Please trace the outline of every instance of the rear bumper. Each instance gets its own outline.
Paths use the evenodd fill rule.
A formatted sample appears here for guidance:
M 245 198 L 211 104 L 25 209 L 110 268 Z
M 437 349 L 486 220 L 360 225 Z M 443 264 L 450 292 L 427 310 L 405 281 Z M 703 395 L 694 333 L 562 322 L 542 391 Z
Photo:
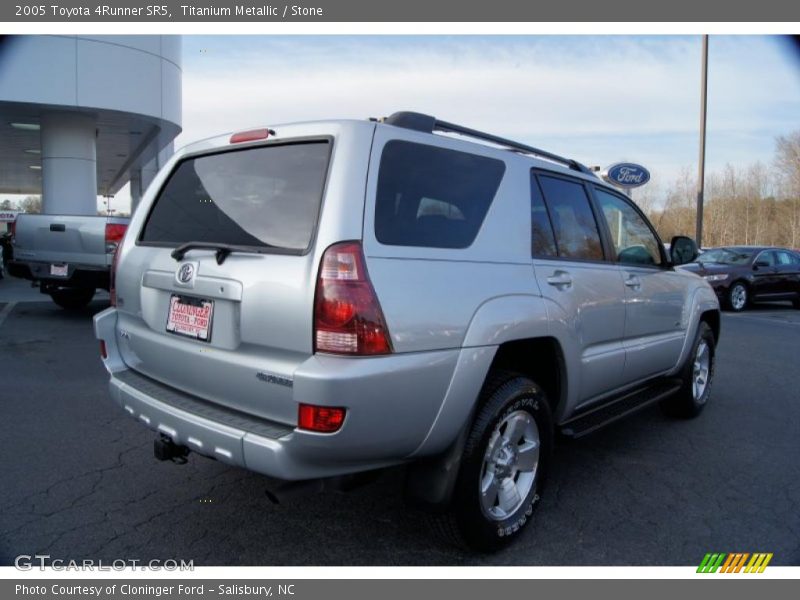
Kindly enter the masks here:
M 117 348 L 116 309 L 110 308 L 95 317 L 96 336 L 105 342 L 107 355 L 104 364 L 111 375 L 110 388 L 112 398 L 128 413 L 143 424 L 198 453 L 282 480 L 303 480 L 365 471 L 403 462 L 418 448 L 432 427 L 448 389 L 459 354 L 458 350 L 386 356 L 366 359 L 313 356 L 299 366 L 294 373 L 292 402 L 347 407 L 345 424 L 335 434 L 322 434 L 296 429 L 296 423 L 280 423 L 232 410 L 190 395 L 131 370 L 125 365 Z
M 9 275 L 23 279 L 43 282 L 49 285 L 60 287 L 97 288 L 109 290 L 110 269 L 105 266 L 75 265 L 68 265 L 68 277 L 53 277 L 49 275 L 50 263 L 33 262 L 12 260 L 8 263 L 7 268 Z

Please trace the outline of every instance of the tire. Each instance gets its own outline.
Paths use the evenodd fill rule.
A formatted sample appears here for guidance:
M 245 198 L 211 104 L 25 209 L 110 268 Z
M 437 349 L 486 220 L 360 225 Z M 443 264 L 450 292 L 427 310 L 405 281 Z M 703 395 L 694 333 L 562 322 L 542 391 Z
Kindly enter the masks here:
M 67 310 L 78 310 L 87 306 L 94 296 L 96 290 L 93 288 L 63 288 L 48 292 L 52 299 L 57 305 Z
M 531 379 L 508 373 L 491 374 L 481 394 L 479 408 L 467 438 L 461 459 L 461 464 L 450 509 L 446 514 L 433 516 L 438 533 L 451 543 L 474 550 L 489 552 L 499 550 L 521 535 L 540 499 L 551 460 L 553 440 L 553 427 L 551 411 L 543 391 Z M 489 496 L 481 492 L 482 488 L 488 489 Z
M 684 418 L 692 418 L 698 416 L 706 406 L 710 393 L 713 381 L 715 362 L 715 340 L 713 332 L 706 322 L 700 321 L 690 356 L 682 370 L 681 377 L 683 383 L 679 391 L 674 395 L 661 402 L 661 407 L 665 414 L 673 417 Z
M 735 312 L 740 312 L 747 308 L 750 300 L 748 287 L 743 282 L 736 282 L 729 288 L 727 298 L 727 308 Z

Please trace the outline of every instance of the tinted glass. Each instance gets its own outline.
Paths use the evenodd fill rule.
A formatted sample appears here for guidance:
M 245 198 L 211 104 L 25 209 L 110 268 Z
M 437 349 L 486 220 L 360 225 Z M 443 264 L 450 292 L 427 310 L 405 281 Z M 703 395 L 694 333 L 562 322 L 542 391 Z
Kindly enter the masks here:
M 153 206 L 142 233 L 141 241 L 179 245 L 191 241 L 302 250 L 309 246 L 315 228 L 321 202 L 329 155 L 329 145 L 326 141 L 309 143 L 268 146 L 204 156 L 183 161 L 170 177 Z
M 698 257 L 698 262 L 703 263 L 732 264 L 730 265 L 743 265 L 748 264 L 753 256 L 753 252 L 749 250 L 743 250 L 735 248 L 716 248 L 705 252 Z
M 795 265 L 798 263 L 798 258 L 789 252 L 783 251 L 778 251 L 777 254 L 777 261 L 778 265 L 784 266 Z
M 557 252 L 554 235 L 549 216 L 536 180 L 532 177 L 531 229 L 532 243 L 532 256 L 556 256 Z
M 619 197 L 596 187 L 595 193 L 610 232 L 617 260 L 621 263 L 637 265 L 659 265 L 662 261 L 657 239 L 647 224 L 637 211 L 626 201 Z
M 375 214 L 375 235 L 379 242 L 390 245 L 417 246 L 448 248 L 465 248 L 474 241 L 501 181 L 505 168 L 502 161 L 446 149 L 402 141 L 389 141 L 384 148 L 381 159 L 378 180 Z
M 760 263 L 765 264 L 768 266 L 775 266 L 776 260 L 775 252 L 771 251 L 762 252 L 755 258 L 754 263 Z
M 582 184 L 568 180 L 546 176 L 538 176 L 539 180 L 554 231 L 558 254 L 561 258 L 571 258 L 595 260 L 603 260 L 603 252 L 597 225 L 589 203 L 589 199 Z

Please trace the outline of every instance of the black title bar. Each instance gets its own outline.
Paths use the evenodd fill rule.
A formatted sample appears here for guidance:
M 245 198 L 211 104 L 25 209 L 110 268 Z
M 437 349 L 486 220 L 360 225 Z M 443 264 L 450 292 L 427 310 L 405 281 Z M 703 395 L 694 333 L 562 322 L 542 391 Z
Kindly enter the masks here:
M 784 0 L 728 0 L 724 2 L 689 0 L 671 0 L 667 2 L 644 2 L 640 0 L 574 0 L 570 2 L 503 0 L 405 0 L 401 1 L 355 0 L 292 0 L 285 2 L 218 0 L 157 0 L 153 3 L 133 0 L 119 0 L 106 3 L 80 0 L 11 0 L 0 5 L 0 21 L 7 23 L 22 22 L 245 22 L 776 22 L 783 23 L 800 21 L 800 3 Z

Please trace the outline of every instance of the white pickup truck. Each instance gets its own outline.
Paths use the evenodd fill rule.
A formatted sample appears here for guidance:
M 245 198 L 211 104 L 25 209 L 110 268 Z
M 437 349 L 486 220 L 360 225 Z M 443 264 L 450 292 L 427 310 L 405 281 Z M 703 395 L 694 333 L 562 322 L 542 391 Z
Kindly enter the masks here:
M 20 214 L 17 219 L 13 241 L 14 258 L 8 265 L 9 275 L 30 280 L 39 285 L 41 292 L 50 295 L 54 302 L 65 309 L 77 309 L 86 306 L 93 298 L 97 289 L 109 290 L 111 268 L 115 252 L 126 231 L 129 219 L 124 217 L 48 215 Z

